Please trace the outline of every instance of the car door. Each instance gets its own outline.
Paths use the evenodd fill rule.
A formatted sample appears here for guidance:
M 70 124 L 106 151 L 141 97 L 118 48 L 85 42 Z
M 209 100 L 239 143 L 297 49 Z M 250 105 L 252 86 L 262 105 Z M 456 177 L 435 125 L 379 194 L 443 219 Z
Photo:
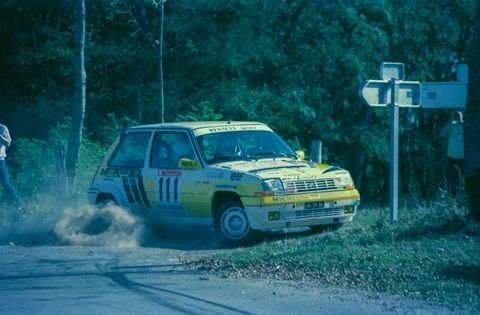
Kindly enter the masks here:
M 174 218 L 186 221 L 190 218 L 198 217 L 197 207 L 199 198 L 204 194 L 198 188 L 203 179 L 203 172 L 198 158 L 194 151 L 190 137 L 187 131 L 179 130 L 161 130 L 154 133 L 149 160 L 144 172 L 145 178 L 145 185 L 149 200 L 153 200 L 154 205 L 152 214 L 159 219 L 170 219 Z

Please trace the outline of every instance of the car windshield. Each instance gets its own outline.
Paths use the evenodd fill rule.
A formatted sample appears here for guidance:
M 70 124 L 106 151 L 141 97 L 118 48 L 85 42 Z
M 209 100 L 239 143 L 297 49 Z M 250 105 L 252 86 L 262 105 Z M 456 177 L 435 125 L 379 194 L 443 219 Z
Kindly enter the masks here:
M 210 164 L 224 162 L 228 161 L 283 157 L 296 158 L 295 154 L 281 138 L 271 131 L 249 130 L 251 131 L 235 131 L 212 133 L 198 136 L 197 140 L 201 149 L 206 162 Z

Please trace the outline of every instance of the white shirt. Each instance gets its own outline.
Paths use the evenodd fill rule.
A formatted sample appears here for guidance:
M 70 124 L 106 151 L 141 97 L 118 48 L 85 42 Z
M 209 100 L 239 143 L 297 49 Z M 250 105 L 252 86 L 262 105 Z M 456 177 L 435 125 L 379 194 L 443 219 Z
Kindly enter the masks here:
M 5 159 L 6 155 L 6 147 L 9 147 L 11 143 L 11 139 L 8 128 L 4 125 L 0 124 L 0 158 L 1 160 Z

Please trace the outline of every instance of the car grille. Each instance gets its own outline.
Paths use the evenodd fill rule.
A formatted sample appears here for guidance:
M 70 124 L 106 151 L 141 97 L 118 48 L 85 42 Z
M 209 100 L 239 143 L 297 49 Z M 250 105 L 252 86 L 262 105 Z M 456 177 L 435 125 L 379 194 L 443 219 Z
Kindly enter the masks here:
M 335 190 L 336 188 L 335 181 L 332 179 L 323 179 L 319 180 L 314 180 L 294 181 L 284 182 L 284 186 L 286 191 L 303 192 L 322 191 Z
M 318 209 L 299 210 L 295 211 L 286 211 L 280 212 L 280 220 L 287 220 L 305 218 L 321 217 L 325 217 L 336 216 L 344 214 L 342 208 L 320 208 Z

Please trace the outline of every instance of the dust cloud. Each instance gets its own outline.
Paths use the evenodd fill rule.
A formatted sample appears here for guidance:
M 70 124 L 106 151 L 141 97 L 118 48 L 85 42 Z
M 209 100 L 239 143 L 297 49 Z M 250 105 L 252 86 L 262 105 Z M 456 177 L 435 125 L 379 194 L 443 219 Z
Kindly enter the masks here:
M 60 244 L 70 245 L 97 246 L 132 247 L 136 247 L 140 246 L 142 236 L 144 228 L 142 220 L 134 216 L 123 208 L 113 205 L 108 205 L 100 209 L 89 206 L 85 206 L 80 209 L 65 209 L 63 217 L 54 225 L 53 232 Z
M 86 204 L 74 207 L 66 205 L 52 196 L 43 195 L 34 206 L 27 206 L 20 215 L 15 209 L 0 208 L 0 245 L 42 246 L 46 245 L 77 246 L 146 247 L 166 248 L 188 250 L 220 249 L 229 247 L 218 236 L 212 228 L 206 228 L 161 224 L 152 213 L 135 213 L 128 209 L 114 205 L 108 205 L 104 207 L 98 207 Z
M 52 207 L 44 207 L 40 210 L 27 212 L 20 217 L 15 211 L 4 211 L 0 217 L 0 244 L 33 246 L 38 245 L 69 245 L 92 246 L 133 247 L 140 246 L 145 230 L 143 219 L 132 214 L 127 210 L 118 206 L 110 205 L 100 208 L 88 205 L 73 208 Z

